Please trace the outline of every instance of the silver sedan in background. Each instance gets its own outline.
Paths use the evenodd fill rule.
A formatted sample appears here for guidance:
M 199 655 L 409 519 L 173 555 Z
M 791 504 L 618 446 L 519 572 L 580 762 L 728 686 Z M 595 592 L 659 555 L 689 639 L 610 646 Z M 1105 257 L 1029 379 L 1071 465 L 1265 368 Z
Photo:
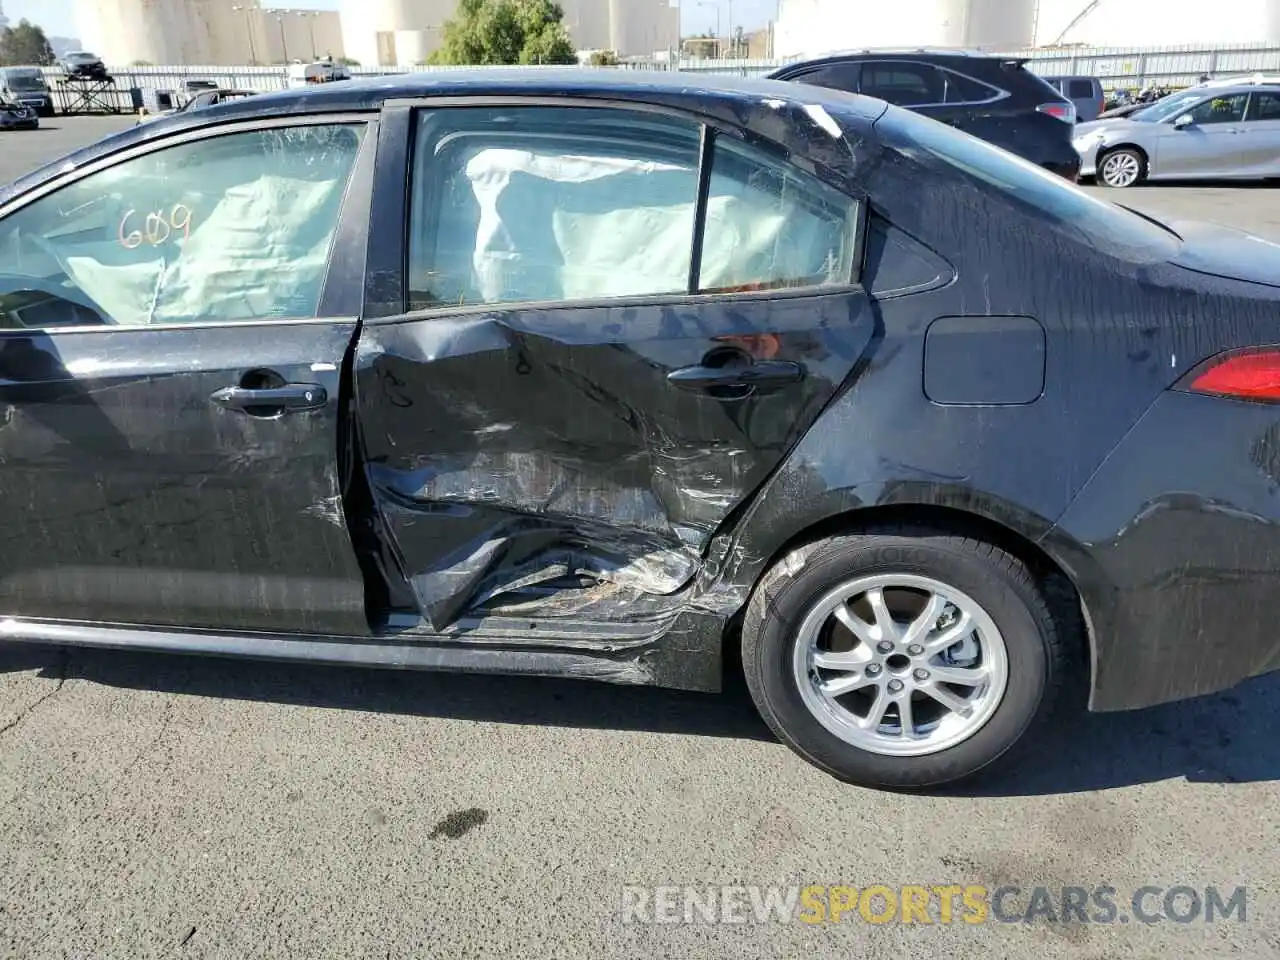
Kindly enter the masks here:
M 1280 82 L 1241 80 L 1238 84 L 1215 81 L 1178 92 L 1126 117 L 1079 124 L 1073 142 L 1082 159 L 1081 177 L 1094 177 L 1106 187 L 1127 188 L 1147 180 L 1174 179 L 1256 179 L 1280 176 Z

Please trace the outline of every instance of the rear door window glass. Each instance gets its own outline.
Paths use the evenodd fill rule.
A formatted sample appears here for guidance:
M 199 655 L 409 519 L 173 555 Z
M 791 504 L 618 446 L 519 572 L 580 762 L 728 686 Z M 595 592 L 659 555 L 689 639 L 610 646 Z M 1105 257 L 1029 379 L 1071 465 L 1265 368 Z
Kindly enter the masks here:
M 721 136 L 715 143 L 700 275 L 701 292 L 735 292 L 848 283 L 852 279 L 857 202 L 780 158 Z
M 1271 121 L 1280 120 L 1280 93 L 1270 92 L 1258 92 L 1253 95 L 1253 104 L 1250 110 L 1249 117 L 1250 121 Z
M 409 247 L 410 308 L 523 301 L 598 299 L 685 292 L 689 286 L 698 184 L 700 126 L 642 112 L 605 108 L 518 107 L 445 110 L 419 115 Z
M 1073 80 L 1069 82 L 1069 89 L 1068 96 L 1072 99 L 1090 99 L 1096 96 L 1094 85 L 1091 81 L 1085 80 Z
M 17 327 L 94 324 L 127 325 L 313 317 L 317 310 L 343 196 L 364 132 L 363 125 L 316 125 L 232 133 L 166 147 L 93 173 L 29 204 L 0 221 L 0 258 L 6 263 L 0 283 L 0 326 Z
M 945 87 L 942 72 L 929 64 L 907 61 L 869 61 L 862 65 L 860 92 L 900 106 L 913 106 L 944 103 L 945 99 Z
M 827 64 L 787 79 L 793 82 L 799 82 L 822 87 L 857 93 L 859 88 L 860 66 L 857 62 L 847 64 Z
M 856 234 L 857 203 L 785 159 L 727 136 L 715 136 L 697 287 L 691 287 L 699 188 L 702 127 L 696 122 L 622 108 L 532 107 L 450 108 L 418 114 L 408 246 L 409 310 L 520 302 L 601 300 L 773 289 L 851 282 Z

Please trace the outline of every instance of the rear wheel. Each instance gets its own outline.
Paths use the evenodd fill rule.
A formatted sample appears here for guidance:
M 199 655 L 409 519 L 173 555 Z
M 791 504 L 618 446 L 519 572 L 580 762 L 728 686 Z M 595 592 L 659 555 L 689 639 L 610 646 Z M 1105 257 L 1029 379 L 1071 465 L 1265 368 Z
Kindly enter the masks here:
M 1053 619 L 1026 566 L 988 543 L 942 533 L 897 530 L 828 539 L 803 547 L 766 574 L 753 596 L 743 628 L 743 662 L 748 686 L 764 719 L 781 739 L 807 759 L 843 780 L 873 787 L 920 788 L 961 780 L 985 769 L 1027 738 L 1049 713 L 1066 663 Z
M 1099 159 L 1097 166 L 1097 178 L 1100 183 L 1113 188 L 1129 188 L 1142 182 L 1147 176 L 1147 158 L 1138 150 L 1131 148 L 1119 148 L 1103 154 Z

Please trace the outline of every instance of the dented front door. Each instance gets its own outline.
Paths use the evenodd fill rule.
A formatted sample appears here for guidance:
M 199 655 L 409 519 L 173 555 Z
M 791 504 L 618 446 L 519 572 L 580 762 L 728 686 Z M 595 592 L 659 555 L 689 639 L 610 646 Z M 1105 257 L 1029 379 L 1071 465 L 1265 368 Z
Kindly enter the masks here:
M 425 618 L 436 631 L 486 615 L 520 619 L 532 633 L 544 618 L 600 622 L 652 619 L 678 607 L 701 564 L 710 536 L 758 487 L 845 380 L 870 340 L 874 325 L 868 298 L 853 280 L 858 204 L 770 152 L 759 153 L 727 138 L 710 149 L 696 123 L 611 109 L 546 108 L 443 111 L 418 118 L 415 152 L 426 172 L 413 176 L 408 297 L 416 312 L 365 321 L 356 354 L 356 400 L 364 453 L 379 521 Z
M 0 248 L 7 258 L 0 282 L 0 457 L 6 513 L 0 556 L 0 616 L 222 631 L 367 634 L 363 582 L 346 526 L 339 465 L 341 370 L 357 328 L 358 301 L 351 302 L 329 255 L 345 259 L 359 252 L 369 214 L 357 171 L 371 169 L 373 143 L 366 120 L 319 117 L 271 124 L 226 125 L 145 145 L 100 167 L 69 173 L 44 195 L 17 200 L 0 218 Z

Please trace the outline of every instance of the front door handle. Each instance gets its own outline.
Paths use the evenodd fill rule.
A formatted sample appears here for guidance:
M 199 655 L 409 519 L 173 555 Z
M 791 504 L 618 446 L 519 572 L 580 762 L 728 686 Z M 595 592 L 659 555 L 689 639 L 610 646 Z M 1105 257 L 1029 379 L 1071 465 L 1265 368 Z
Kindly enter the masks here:
M 801 364 L 788 361 L 758 361 L 753 363 L 741 365 L 717 366 L 698 365 L 677 369 L 668 374 L 668 381 L 677 388 L 692 391 L 705 391 L 720 388 L 753 388 L 757 390 L 773 389 L 803 380 L 806 370 Z
M 262 388 L 249 388 L 237 386 L 224 387 L 214 392 L 210 397 L 211 401 L 225 407 L 257 415 L 277 415 L 281 413 L 319 408 L 324 406 L 328 399 L 327 392 L 322 385 L 311 383 L 289 383 L 278 387 Z

